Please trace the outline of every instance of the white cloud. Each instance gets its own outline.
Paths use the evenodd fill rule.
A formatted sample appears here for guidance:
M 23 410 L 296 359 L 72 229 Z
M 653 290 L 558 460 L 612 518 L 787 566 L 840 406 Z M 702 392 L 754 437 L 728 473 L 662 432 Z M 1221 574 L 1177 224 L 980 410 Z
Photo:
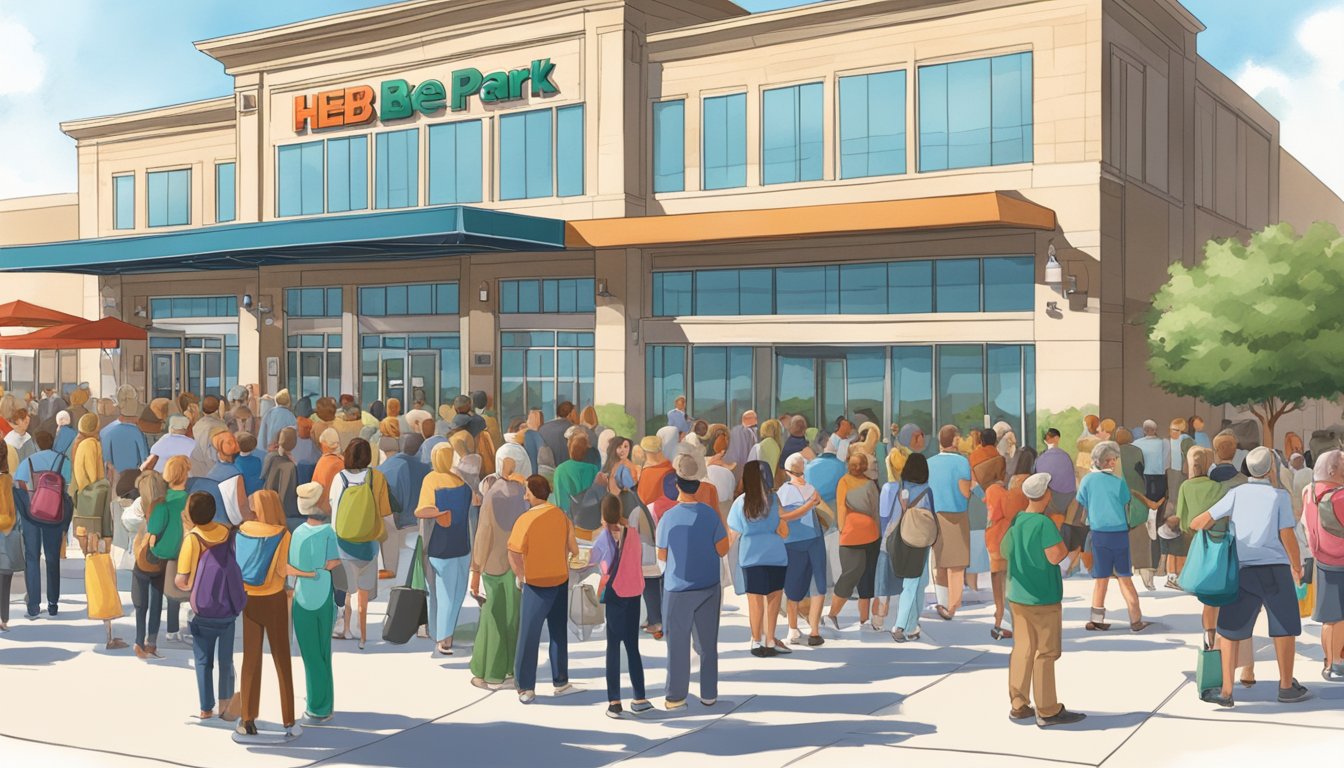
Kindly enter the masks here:
M 37 50 L 35 38 L 25 25 L 11 19 L 0 18 L 0 97 L 37 92 L 45 76 L 46 66 L 44 58 Z
M 1344 3 L 1313 13 L 1300 24 L 1294 38 L 1305 56 L 1305 65 L 1300 69 L 1290 69 L 1248 60 L 1234 78 L 1239 85 L 1268 108 L 1280 120 L 1282 145 L 1339 195 L 1344 198 L 1344 153 L 1339 150 L 1340 135 L 1344 135 L 1344 45 L 1340 44 L 1339 30 L 1344 29 Z

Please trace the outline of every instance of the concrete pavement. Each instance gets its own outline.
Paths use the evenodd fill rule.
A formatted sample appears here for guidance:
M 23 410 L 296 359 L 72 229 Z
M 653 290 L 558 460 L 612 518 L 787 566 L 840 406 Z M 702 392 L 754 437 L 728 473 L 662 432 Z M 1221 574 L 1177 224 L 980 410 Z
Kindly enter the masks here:
M 1157 624 L 1139 636 L 1129 633 L 1118 594 L 1111 594 L 1113 629 L 1107 633 L 1084 632 L 1091 581 L 1075 578 L 1066 583 L 1064 655 L 1058 666 L 1060 700 L 1091 717 L 1078 726 L 1047 731 L 1007 720 L 1007 656 L 1011 644 L 989 639 L 992 605 L 972 603 L 950 623 L 926 612 L 922 641 L 896 646 L 886 633 L 858 627 L 851 605 L 839 632 L 827 630 L 825 646 L 771 659 L 750 656 L 746 618 L 741 608 L 722 615 L 720 702 L 708 709 L 697 702 L 695 678 L 688 710 L 612 720 L 604 717 L 604 640 L 571 641 L 571 677 L 578 691 L 552 698 L 543 649 L 537 703 L 522 706 L 512 691 L 484 692 L 469 685 L 469 644 L 477 616 L 473 601 L 462 611 L 458 655 L 436 658 L 427 639 L 400 646 L 335 641 L 337 718 L 327 727 L 309 727 L 298 740 L 278 748 L 234 745 L 229 723 L 198 724 L 190 648 L 160 644 L 163 661 L 140 662 L 129 651 L 105 652 L 101 624 L 84 619 L 81 560 L 64 562 L 66 592 L 59 617 L 28 621 L 16 593 L 10 632 L 0 636 L 0 751 L 8 765 L 95 766 L 295 767 L 300 766 L 510 766 L 543 763 L 550 768 L 593 768 L 610 764 L 725 766 L 857 767 L 909 760 L 920 766 L 1005 766 L 1061 764 L 1120 766 L 1187 765 L 1213 757 L 1219 766 L 1281 764 L 1297 755 L 1328 765 L 1344 756 L 1344 686 L 1320 680 L 1319 626 L 1309 623 L 1298 645 L 1297 676 L 1316 696 L 1301 705 L 1274 702 L 1277 674 L 1262 618 L 1257 645 L 1259 685 L 1236 689 L 1237 707 L 1227 711 L 1198 701 L 1191 682 L 1198 639 L 1198 605 L 1192 596 L 1166 590 L 1141 593 L 1146 616 Z M 660 705 L 666 671 L 664 643 L 642 641 L 650 698 Z M 279 721 L 272 669 L 265 668 L 261 720 Z M 388 581 L 370 613 L 370 638 L 379 637 Z M 130 642 L 134 629 L 129 592 L 122 590 L 128 615 L 116 623 L 118 634 Z M 298 709 L 303 707 L 302 661 L 294 656 Z M 728 596 L 726 603 L 745 607 L 745 599 Z

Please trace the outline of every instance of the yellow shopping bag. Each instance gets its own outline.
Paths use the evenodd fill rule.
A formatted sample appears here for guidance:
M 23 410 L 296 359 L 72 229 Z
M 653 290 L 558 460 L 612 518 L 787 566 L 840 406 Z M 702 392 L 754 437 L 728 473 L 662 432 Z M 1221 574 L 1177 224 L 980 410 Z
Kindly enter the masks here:
M 106 553 L 92 553 L 86 556 L 85 585 L 88 608 L 88 618 L 98 620 L 107 620 L 120 618 L 124 615 L 120 596 L 117 589 L 116 576 L 110 555 Z

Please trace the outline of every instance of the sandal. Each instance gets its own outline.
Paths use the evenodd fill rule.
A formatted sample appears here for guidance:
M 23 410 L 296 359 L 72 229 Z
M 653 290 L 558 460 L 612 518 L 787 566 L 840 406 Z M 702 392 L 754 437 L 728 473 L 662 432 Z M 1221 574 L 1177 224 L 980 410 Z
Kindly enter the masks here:
M 436 647 L 437 652 L 442 655 L 447 656 L 452 656 L 453 654 L 452 646 L 450 645 L 445 646 L 443 643 L 439 643 Z
M 114 638 L 105 645 L 107 650 L 117 650 L 124 649 L 128 647 L 125 641 L 119 638 Z
M 1140 621 L 1131 623 L 1130 627 L 1133 633 L 1138 633 L 1153 625 L 1149 622 L 1140 620 Z
M 1086 623 L 1085 628 L 1088 631 L 1106 631 L 1110 629 L 1111 625 L 1108 623 L 1099 623 L 1090 621 Z
M 938 616 L 945 621 L 949 621 L 953 619 L 954 615 L 949 609 L 941 605 L 937 605 L 935 609 Z

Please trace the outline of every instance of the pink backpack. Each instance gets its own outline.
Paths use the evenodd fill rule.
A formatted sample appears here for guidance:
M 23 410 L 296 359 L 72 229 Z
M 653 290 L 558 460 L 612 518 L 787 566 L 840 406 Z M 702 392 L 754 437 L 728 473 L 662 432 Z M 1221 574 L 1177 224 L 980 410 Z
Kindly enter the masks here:
M 65 517 L 65 481 L 60 469 L 65 458 L 63 454 L 52 469 L 33 473 L 33 488 L 29 513 L 33 520 L 42 523 L 54 524 L 61 523 Z

